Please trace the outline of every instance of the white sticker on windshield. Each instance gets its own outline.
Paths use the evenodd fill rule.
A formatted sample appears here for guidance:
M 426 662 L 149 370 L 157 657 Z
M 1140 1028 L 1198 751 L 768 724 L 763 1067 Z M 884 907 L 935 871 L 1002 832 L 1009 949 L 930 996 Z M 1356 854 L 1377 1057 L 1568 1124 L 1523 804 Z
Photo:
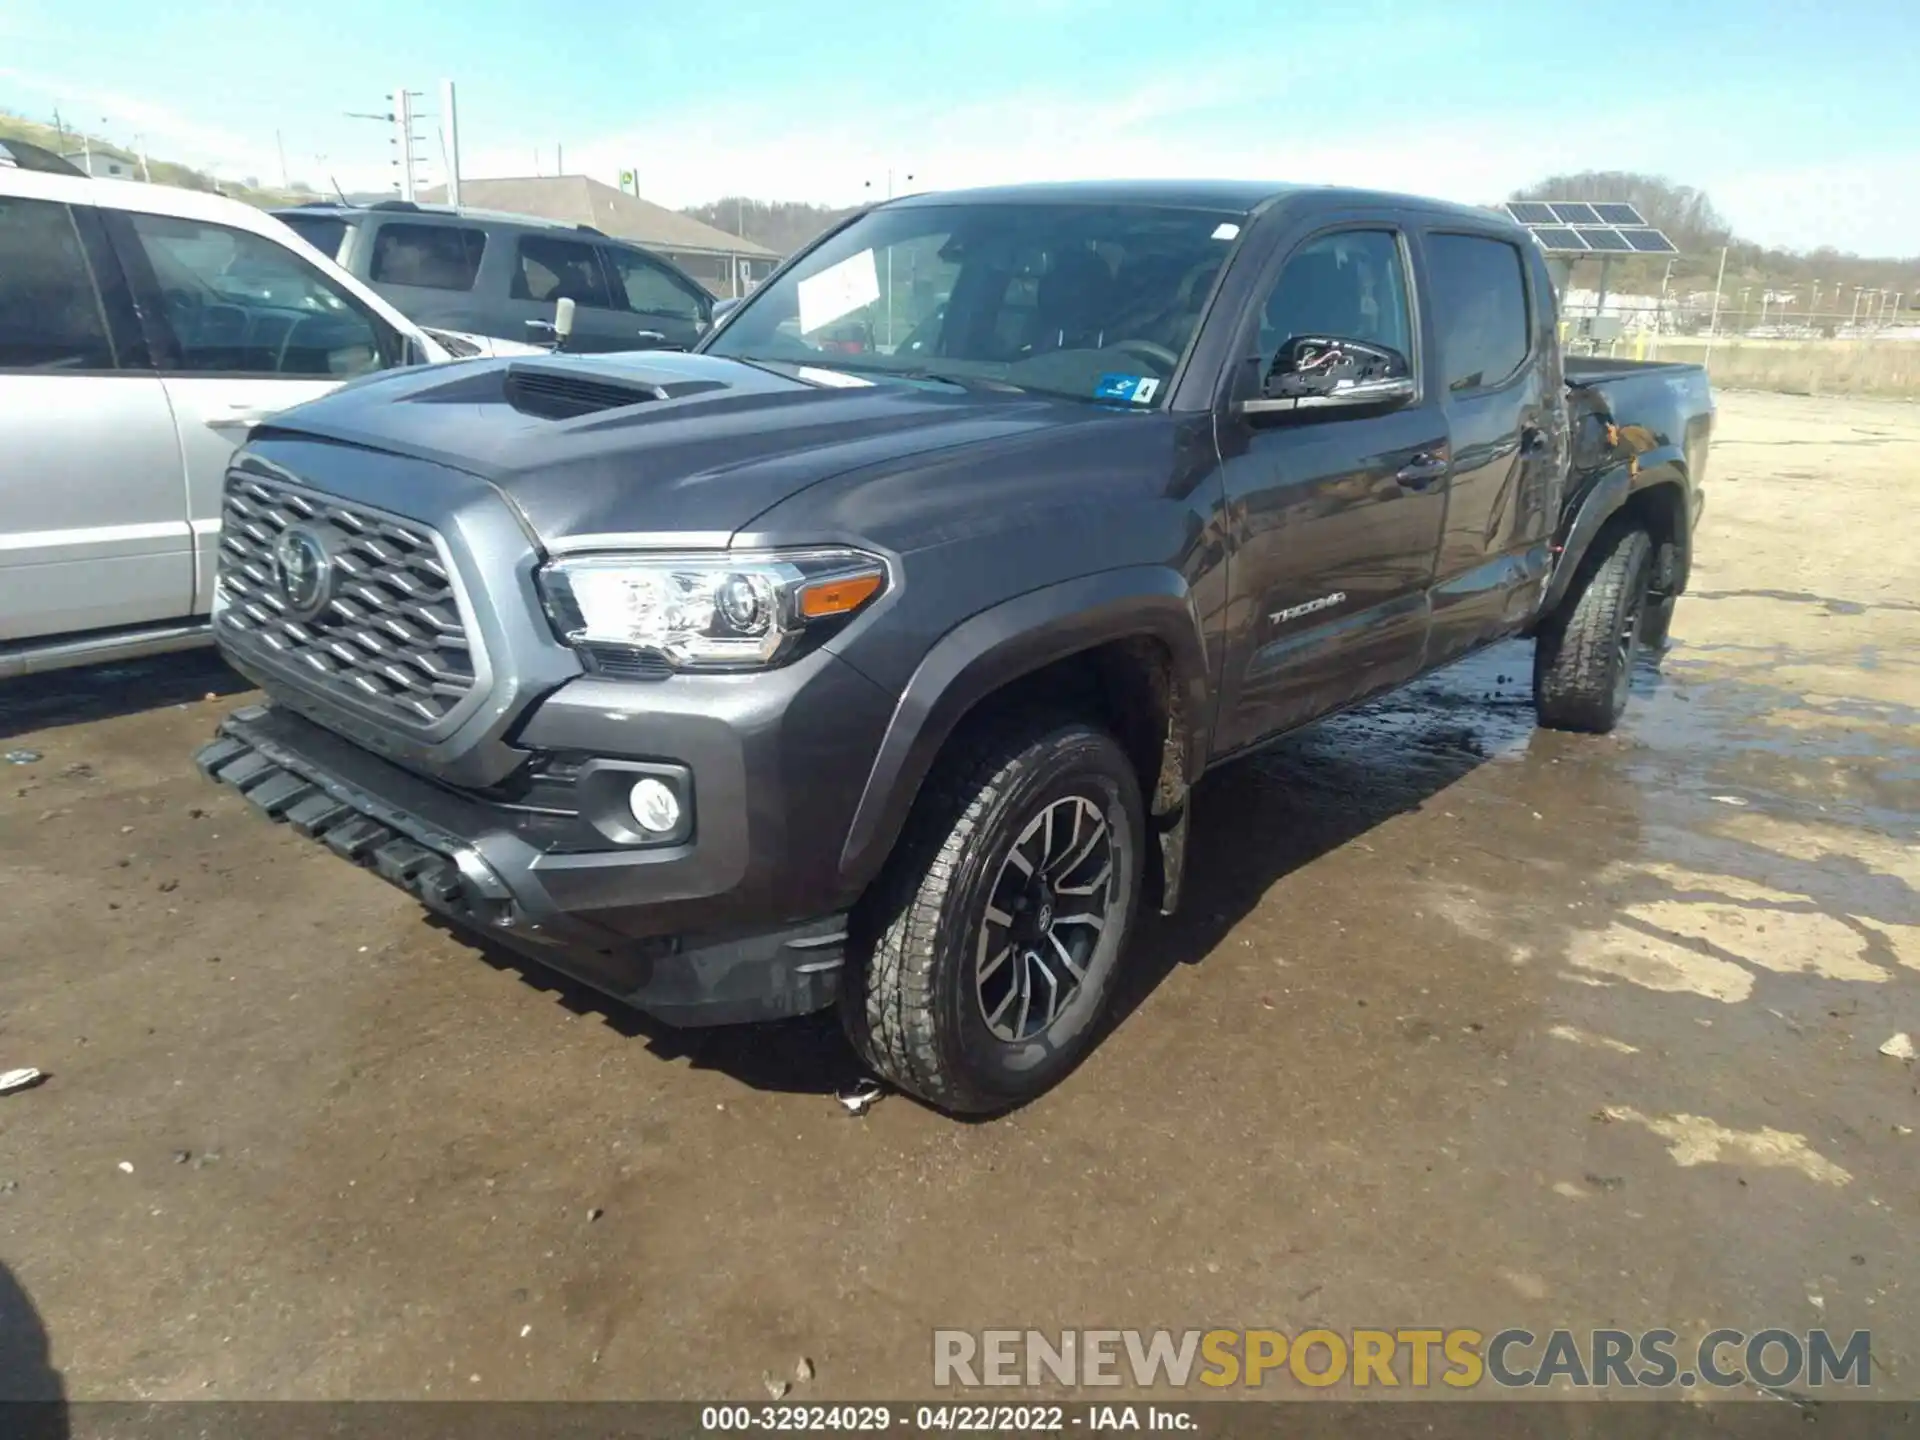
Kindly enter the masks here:
M 1240 226 L 1232 222 L 1222 222 L 1212 233 L 1212 238 L 1216 240 L 1234 240 L 1240 232 Z
M 797 367 L 796 374 L 801 379 L 820 386 L 832 388 L 871 388 L 874 382 L 861 376 L 837 371 L 808 366 Z
M 874 252 L 868 249 L 799 282 L 797 286 L 800 328 L 803 334 L 812 333 L 853 311 L 878 300 L 880 292 Z

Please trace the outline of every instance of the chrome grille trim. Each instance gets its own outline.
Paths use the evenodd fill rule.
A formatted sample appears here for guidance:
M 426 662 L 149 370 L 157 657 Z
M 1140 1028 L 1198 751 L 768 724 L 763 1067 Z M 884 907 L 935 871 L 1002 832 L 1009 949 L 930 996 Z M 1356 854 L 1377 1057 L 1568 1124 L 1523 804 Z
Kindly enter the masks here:
M 322 694 L 418 733 L 440 730 L 476 696 L 486 669 L 465 612 L 444 539 L 426 525 L 236 468 L 226 476 L 214 627 L 223 644 L 293 675 Z M 326 534 L 332 553 L 332 597 L 318 615 L 303 620 L 291 614 L 276 577 L 274 549 L 281 536 L 296 523 Z

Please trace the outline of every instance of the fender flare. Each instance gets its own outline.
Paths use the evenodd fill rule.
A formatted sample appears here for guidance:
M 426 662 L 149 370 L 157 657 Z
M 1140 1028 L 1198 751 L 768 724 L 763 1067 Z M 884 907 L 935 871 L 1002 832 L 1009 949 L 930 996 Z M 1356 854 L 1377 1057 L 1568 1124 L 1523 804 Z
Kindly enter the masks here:
M 1175 569 L 1140 565 L 1091 575 L 1037 589 L 973 615 L 936 641 L 902 690 L 867 779 L 840 856 L 840 874 L 854 887 L 863 889 L 878 873 L 893 848 L 936 757 L 961 721 L 975 706 L 1006 685 L 1059 660 L 1112 641 L 1143 638 L 1161 641 L 1172 658 L 1174 694 L 1186 719 L 1185 754 L 1188 784 L 1204 767 L 1208 666 L 1201 628 L 1187 582 Z
M 1671 486 L 1681 492 L 1676 540 L 1682 559 L 1681 577 L 1683 581 L 1690 552 L 1691 516 L 1686 499 L 1684 473 L 1677 465 L 1678 451 L 1671 459 L 1656 450 L 1638 468 L 1625 464 L 1612 466 L 1599 477 L 1579 503 L 1559 543 L 1554 571 L 1537 613 L 1543 619 L 1562 603 L 1584 556 L 1607 521 L 1639 494 L 1659 486 Z

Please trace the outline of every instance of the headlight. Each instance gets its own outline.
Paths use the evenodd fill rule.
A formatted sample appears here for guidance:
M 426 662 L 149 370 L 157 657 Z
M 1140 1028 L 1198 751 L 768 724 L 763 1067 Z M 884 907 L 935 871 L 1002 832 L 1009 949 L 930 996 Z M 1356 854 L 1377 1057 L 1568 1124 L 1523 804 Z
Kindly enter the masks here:
M 555 561 L 539 574 L 544 599 L 560 638 L 579 649 L 610 646 L 656 653 L 678 669 L 757 669 L 776 663 L 793 651 L 809 626 L 831 623 L 859 611 L 887 586 L 887 568 L 880 558 L 851 549 L 729 554 L 586 556 Z

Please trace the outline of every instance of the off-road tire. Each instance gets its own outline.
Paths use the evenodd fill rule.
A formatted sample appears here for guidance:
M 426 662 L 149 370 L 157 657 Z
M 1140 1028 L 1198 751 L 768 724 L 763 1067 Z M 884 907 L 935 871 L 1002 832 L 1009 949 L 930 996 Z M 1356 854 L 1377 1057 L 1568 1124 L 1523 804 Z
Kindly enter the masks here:
M 1538 633 L 1534 669 L 1536 711 L 1540 724 L 1553 728 L 1604 734 L 1615 727 L 1627 704 L 1633 668 L 1642 640 L 1642 625 L 1653 560 L 1653 546 L 1646 531 L 1625 518 L 1610 523 L 1593 542 L 1559 608 Z
M 1126 754 L 1111 734 L 1075 719 L 1036 717 L 982 734 L 936 763 L 884 874 L 854 917 L 849 970 L 840 1000 L 842 1022 L 853 1045 L 881 1079 L 945 1112 L 987 1114 L 1009 1110 L 1044 1093 L 1075 1067 L 1097 1040 L 1113 993 L 1116 970 L 1137 913 L 1147 835 L 1139 783 Z M 1076 794 L 1093 802 L 1110 826 L 1113 881 L 1106 922 L 1076 990 L 1044 1033 L 1015 1043 L 991 1033 L 978 990 L 976 948 L 993 888 L 1021 830 L 1055 801 Z

